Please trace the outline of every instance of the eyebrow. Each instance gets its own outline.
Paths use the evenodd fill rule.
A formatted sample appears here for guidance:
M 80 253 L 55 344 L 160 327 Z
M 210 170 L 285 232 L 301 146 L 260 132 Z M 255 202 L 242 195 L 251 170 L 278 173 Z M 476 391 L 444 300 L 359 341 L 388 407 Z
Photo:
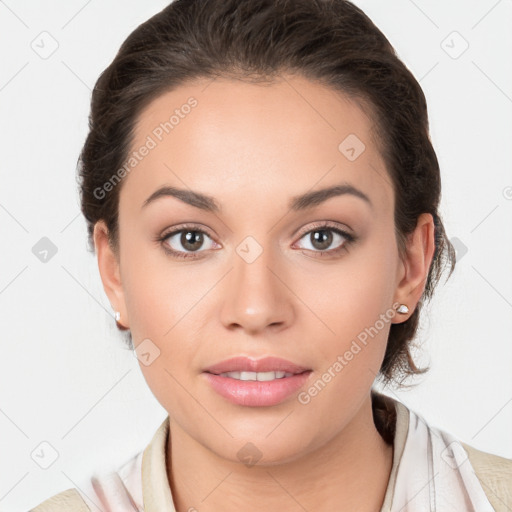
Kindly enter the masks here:
M 206 195 L 202 193 L 170 186 L 162 186 L 150 195 L 143 203 L 142 208 L 144 208 L 152 202 L 162 197 L 166 197 L 170 196 L 178 199 L 187 204 L 200 209 L 211 212 L 220 212 L 221 208 L 220 207 L 213 197 Z
M 293 196 L 289 204 L 289 208 L 294 211 L 301 211 L 318 205 L 332 197 L 344 195 L 351 195 L 359 198 L 365 201 L 369 206 L 373 208 L 373 204 L 368 196 L 360 190 L 353 186 L 347 183 L 329 187 L 297 196 Z M 218 213 L 221 211 L 221 207 L 213 197 L 199 192 L 168 186 L 162 186 L 152 193 L 143 203 L 142 208 L 144 208 L 151 203 L 156 200 L 163 197 L 174 197 L 189 205 L 209 212 Z
M 315 191 L 306 193 L 302 195 L 293 197 L 289 204 L 289 208 L 295 211 L 299 211 L 316 206 L 321 203 L 332 197 L 344 195 L 351 195 L 359 198 L 363 200 L 373 209 L 373 204 L 368 196 L 360 190 L 348 183 L 344 183 L 342 184 L 325 188 Z

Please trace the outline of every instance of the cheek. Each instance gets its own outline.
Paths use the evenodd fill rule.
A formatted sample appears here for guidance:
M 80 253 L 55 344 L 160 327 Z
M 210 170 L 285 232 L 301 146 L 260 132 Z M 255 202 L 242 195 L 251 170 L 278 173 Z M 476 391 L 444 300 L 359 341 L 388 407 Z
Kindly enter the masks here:
M 161 338 L 179 321 L 199 298 L 200 287 L 197 280 L 189 270 L 181 268 L 175 260 L 171 260 L 157 242 L 150 240 L 147 234 L 127 230 L 122 249 L 121 274 L 126 305 L 130 321 L 130 325 L 134 339 L 150 337 Z
M 324 334 L 322 338 L 328 342 L 320 347 L 321 356 L 328 366 L 334 362 L 338 355 L 347 354 L 346 360 L 350 362 L 347 366 L 350 372 L 362 366 L 373 368 L 377 374 L 384 354 L 392 319 L 395 314 L 392 308 L 395 280 L 396 265 L 398 254 L 392 243 L 386 242 L 386 237 L 378 237 L 368 241 L 338 265 L 322 269 L 322 274 L 316 279 L 311 279 L 305 288 L 311 309 L 322 322 L 315 320 Z
M 136 348 L 141 344 L 141 348 L 137 350 L 141 370 L 148 384 L 160 402 L 167 396 L 181 396 L 182 391 L 173 376 L 181 383 L 185 380 L 188 369 L 197 367 L 194 357 L 197 351 L 200 338 L 199 333 L 201 325 L 198 319 L 203 307 L 201 300 L 210 286 L 211 279 L 197 271 L 192 272 L 186 264 L 181 267 L 173 261 L 169 260 L 163 250 L 136 241 L 135 236 L 131 233 L 132 239 L 126 241 L 121 264 L 121 277 L 123 281 L 123 288 L 133 341 Z M 151 358 L 155 357 L 151 364 L 145 365 L 140 353 L 145 351 L 146 346 Z
M 187 373 L 187 370 L 191 354 L 184 355 L 177 350 L 177 345 L 160 345 L 160 355 L 147 366 L 139 361 L 140 369 L 149 388 L 154 396 L 166 411 L 174 411 L 177 417 L 193 417 L 197 412 L 197 405 L 195 401 L 190 399 L 190 377 Z

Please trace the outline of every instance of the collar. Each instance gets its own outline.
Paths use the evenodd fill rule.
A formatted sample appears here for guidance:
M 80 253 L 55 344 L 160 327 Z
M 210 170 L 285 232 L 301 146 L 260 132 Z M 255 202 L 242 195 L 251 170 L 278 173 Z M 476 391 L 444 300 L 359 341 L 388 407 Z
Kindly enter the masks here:
M 409 429 L 410 413 L 409 409 L 402 403 L 386 395 L 379 394 L 379 398 L 390 405 L 394 405 L 397 417 L 396 416 L 395 435 L 393 445 L 393 460 L 392 467 L 384 500 L 380 512 L 387 512 L 391 511 L 392 504 L 396 483 L 397 473 L 399 468 L 407 438 Z
M 170 424 L 170 418 L 168 414 L 154 435 L 150 443 L 144 451 L 142 461 L 142 491 L 144 508 L 145 512 L 158 512 L 164 510 L 171 512 L 176 512 L 173 501 L 169 482 L 167 477 L 166 462 L 166 450 Z

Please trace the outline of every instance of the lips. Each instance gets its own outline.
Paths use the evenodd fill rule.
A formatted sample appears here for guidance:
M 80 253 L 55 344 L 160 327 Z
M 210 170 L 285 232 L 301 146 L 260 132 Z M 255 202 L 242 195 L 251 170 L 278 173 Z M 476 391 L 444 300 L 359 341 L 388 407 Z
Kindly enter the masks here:
M 256 360 L 243 356 L 238 356 L 220 362 L 206 368 L 202 371 L 217 375 L 223 373 L 240 371 L 251 372 L 259 372 L 282 371 L 287 373 L 298 374 L 311 370 L 310 368 L 304 367 L 284 359 L 275 357 L 267 357 Z

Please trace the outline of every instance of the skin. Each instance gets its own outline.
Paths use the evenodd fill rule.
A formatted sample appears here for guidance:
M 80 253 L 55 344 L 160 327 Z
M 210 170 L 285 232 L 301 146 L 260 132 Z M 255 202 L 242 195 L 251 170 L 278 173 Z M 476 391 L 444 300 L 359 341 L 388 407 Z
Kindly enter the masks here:
M 283 75 L 281 80 L 266 86 L 221 78 L 191 82 L 157 98 L 140 115 L 133 147 L 140 147 L 155 127 L 193 96 L 199 103 L 126 177 L 120 193 L 119 214 L 120 252 L 119 260 L 109 247 L 104 221 L 95 224 L 94 239 L 103 286 L 114 309 L 121 312 L 121 323 L 130 328 L 135 347 L 148 337 L 161 353 L 150 365 L 139 364 L 152 393 L 171 416 L 166 468 L 176 509 L 183 512 L 192 507 L 202 511 L 303 510 L 376 512 L 383 503 L 392 465 L 393 447 L 385 443 L 373 423 L 370 391 L 383 359 L 391 324 L 405 321 L 412 313 L 423 292 L 434 251 L 434 224 L 431 214 L 423 214 L 408 241 L 407 257 L 400 259 L 393 224 L 394 198 L 390 180 L 372 133 L 373 122 L 358 105 L 341 94 L 297 76 Z M 296 395 L 272 407 L 248 407 L 230 403 L 210 387 L 202 373 L 203 368 L 237 354 L 258 359 L 267 355 L 282 357 L 313 370 L 305 390 L 348 350 L 356 337 L 397 302 L 409 305 L 409 315 L 395 315 L 347 365 L 307 404 L 299 403 Z M 367 194 L 373 206 L 350 194 L 336 196 L 306 211 L 294 212 L 287 206 L 292 196 L 346 182 Z M 216 214 L 197 209 L 173 197 L 160 198 L 142 209 L 143 201 L 163 184 L 211 194 L 223 209 Z M 331 221 L 359 238 L 336 255 L 328 255 L 347 241 L 333 232 L 330 246 L 316 243 L 309 232 L 320 221 Z M 207 232 L 197 251 L 180 243 L 180 234 L 159 243 L 155 238 L 184 223 L 193 223 Z M 358 158 L 351 162 L 337 147 L 352 132 L 367 146 Z M 256 239 L 264 252 L 250 264 L 235 250 L 248 235 Z M 249 441 L 263 454 L 257 464 L 247 467 L 236 454 Z M 198 258 L 180 259 L 167 255 L 162 246 L 170 247 Z

